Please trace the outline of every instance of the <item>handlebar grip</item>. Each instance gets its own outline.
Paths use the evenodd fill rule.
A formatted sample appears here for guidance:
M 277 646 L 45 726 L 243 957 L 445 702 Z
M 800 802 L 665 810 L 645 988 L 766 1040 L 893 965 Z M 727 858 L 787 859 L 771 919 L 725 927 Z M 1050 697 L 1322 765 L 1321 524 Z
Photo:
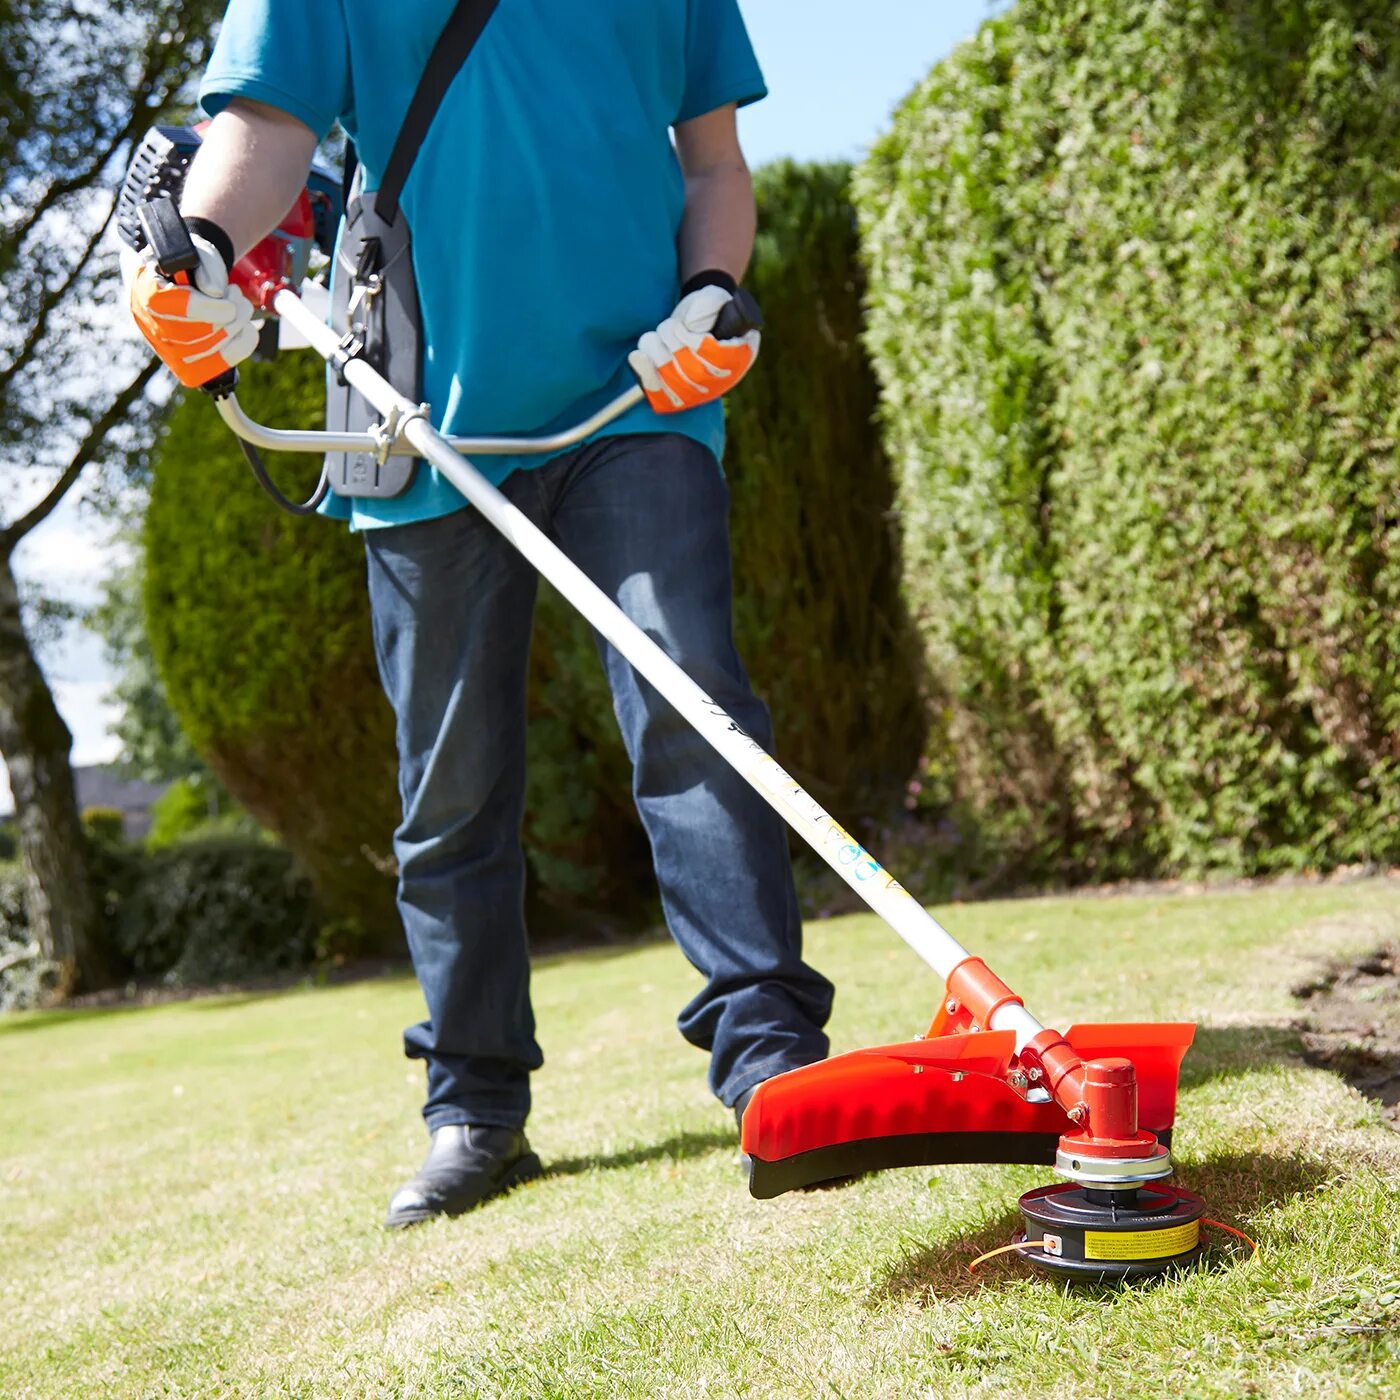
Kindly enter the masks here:
M 731 300 L 721 309 L 712 332 L 717 340 L 729 340 L 740 339 L 751 331 L 761 331 L 764 325 L 764 319 L 755 298 L 745 289 L 740 287 L 735 292 Z
M 163 276 L 172 280 L 180 273 L 194 274 L 200 264 L 200 257 L 187 228 L 173 200 L 166 194 L 141 205 L 137 213 L 142 232 L 154 256 L 156 267 Z
M 184 273 L 190 281 L 200 265 L 200 256 L 187 227 L 172 198 L 167 195 L 162 195 L 139 206 L 137 216 L 145 239 L 153 254 L 156 266 L 161 275 L 173 281 Z M 235 391 L 239 382 L 238 369 L 230 368 L 201 387 L 201 391 L 216 399 L 227 397 Z

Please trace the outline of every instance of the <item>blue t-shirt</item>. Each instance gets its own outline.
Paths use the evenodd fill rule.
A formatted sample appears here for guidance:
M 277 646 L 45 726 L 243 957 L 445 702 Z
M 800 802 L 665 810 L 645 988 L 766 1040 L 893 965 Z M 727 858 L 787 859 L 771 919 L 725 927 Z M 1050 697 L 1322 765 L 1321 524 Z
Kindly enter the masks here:
M 640 335 L 668 316 L 679 294 L 676 240 L 684 207 L 684 185 L 669 128 L 730 103 L 747 104 L 765 95 L 764 81 L 735 0 L 501 0 L 474 51 L 448 92 L 405 185 L 401 205 L 409 221 L 424 324 L 423 390 L 438 428 L 452 434 L 537 436 L 560 431 L 588 417 L 636 381 L 625 361 Z M 377 186 L 423 69 L 457 0 L 231 0 L 199 97 L 211 116 L 240 96 L 289 112 L 323 138 L 338 120 L 355 142 L 369 190 Z M 336 511 L 360 527 L 432 518 L 462 507 L 464 499 L 425 462 L 405 495 L 389 500 L 336 500 Z M 603 433 L 679 432 L 723 453 L 723 407 L 717 403 L 676 415 L 657 415 L 643 403 Z M 482 457 L 474 463 L 495 483 L 544 457 Z

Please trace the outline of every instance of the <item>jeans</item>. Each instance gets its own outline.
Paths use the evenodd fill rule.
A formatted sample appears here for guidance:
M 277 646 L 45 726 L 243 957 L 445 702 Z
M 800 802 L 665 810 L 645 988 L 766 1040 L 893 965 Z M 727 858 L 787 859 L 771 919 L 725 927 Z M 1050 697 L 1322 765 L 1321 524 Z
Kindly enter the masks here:
M 525 782 L 527 663 L 537 579 L 533 568 L 471 507 L 438 519 L 366 531 L 369 589 L 379 670 L 396 718 L 402 821 L 395 834 L 400 911 L 429 1017 L 404 1033 L 406 1055 L 426 1061 L 428 1128 L 467 1123 L 520 1128 L 530 1110 L 530 1072 L 542 1064 L 530 1001 L 521 838 Z M 771 1075 L 825 1058 L 833 988 L 802 960 L 800 923 L 783 821 L 608 644 L 597 638 L 631 765 L 635 803 L 649 839 L 668 927 L 706 984 L 677 1021 L 684 1039 L 711 1054 L 710 1087 L 726 1106 Z M 712 453 L 684 436 L 663 434 L 607 437 L 507 479 L 500 489 L 761 744 L 772 748 L 771 720 L 752 690 L 732 641 L 728 491 Z

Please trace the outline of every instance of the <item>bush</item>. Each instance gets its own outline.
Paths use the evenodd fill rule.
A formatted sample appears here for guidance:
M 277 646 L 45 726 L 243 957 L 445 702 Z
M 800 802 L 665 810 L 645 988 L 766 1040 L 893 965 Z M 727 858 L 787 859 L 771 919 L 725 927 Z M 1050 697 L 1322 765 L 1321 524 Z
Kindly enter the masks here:
M 732 403 L 728 472 L 733 493 L 739 641 L 757 684 L 773 705 L 782 756 L 851 822 L 891 804 L 919 751 L 918 664 L 898 599 L 889 471 L 873 423 L 877 390 L 859 342 L 861 279 L 844 167 L 788 166 L 759 175 L 763 233 L 750 280 L 768 314 L 770 349 Z M 207 404 L 193 397 L 178 408 L 158 454 L 146 536 L 149 630 L 171 705 L 233 795 L 302 859 L 332 913 L 391 916 L 385 858 L 398 811 L 391 717 L 378 685 L 368 623 L 362 544 L 337 527 L 282 518 L 252 485 L 237 448 Z M 539 605 L 530 693 L 530 769 L 526 839 L 533 891 L 554 904 L 626 913 L 651 887 L 646 843 L 632 809 L 628 770 L 590 634 L 569 607 L 545 588 Z M 301 355 L 249 376 L 247 407 L 279 424 L 321 420 L 321 369 Z M 278 473 L 309 489 L 314 463 Z
M 214 833 L 187 838 L 153 854 L 125 844 L 95 842 L 90 849 L 90 873 L 97 890 L 111 962 L 122 972 L 144 980 L 159 978 L 175 986 L 207 986 L 247 980 L 296 970 L 318 961 L 342 961 L 344 953 L 362 954 L 361 926 L 353 920 L 323 922 L 311 883 L 286 850 L 245 834 Z M 0 865 L 0 961 L 29 947 L 24 875 L 19 864 Z M 55 986 L 56 966 L 37 959 L 27 959 L 0 973 L 0 1012 L 42 1005 Z
M 857 180 L 871 279 L 869 344 L 886 389 L 886 419 L 904 522 L 905 583 L 949 717 L 953 784 L 1001 855 L 1072 873 L 1297 867 L 1400 856 L 1400 466 L 1400 342 L 1392 333 L 1399 297 L 1400 181 L 1392 137 L 1400 85 L 1400 12 L 1379 0 L 1294 0 L 1225 4 L 1023 0 L 938 67 L 904 105 Z
M 208 797 L 202 786 L 188 779 L 180 779 L 173 782 L 151 806 L 151 824 L 145 839 L 146 849 L 153 851 L 158 850 L 196 833 L 212 820 Z
M 174 780 L 151 808 L 151 825 L 145 839 L 146 850 L 156 851 L 194 836 L 220 834 L 256 839 L 262 834 L 255 821 L 237 808 L 212 773 L 204 773 Z
M 25 896 L 25 879 L 23 869 L 19 861 L 0 861 L 0 937 L 18 938 L 27 934 L 28 923 Z
M 311 884 L 287 851 L 264 842 L 235 837 L 217 836 L 183 842 L 144 858 L 132 891 L 121 906 L 117 927 L 117 945 L 135 973 L 142 976 L 163 975 L 166 981 L 180 985 L 209 985 L 237 981 L 301 968 L 313 960 L 320 925 Z
M 124 841 L 125 816 L 119 808 L 99 806 L 90 806 L 83 809 L 81 816 L 82 825 L 89 838 L 99 843 L 119 844 Z

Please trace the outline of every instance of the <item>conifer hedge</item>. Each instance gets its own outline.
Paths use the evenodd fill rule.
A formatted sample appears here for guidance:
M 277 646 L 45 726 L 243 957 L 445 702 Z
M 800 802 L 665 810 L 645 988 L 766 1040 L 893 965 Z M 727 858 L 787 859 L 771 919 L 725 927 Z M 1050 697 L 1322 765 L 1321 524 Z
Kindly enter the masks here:
M 769 318 L 766 353 L 730 405 L 728 475 L 733 497 L 738 642 L 758 686 L 774 708 L 783 760 L 852 821 L 890 807 L 918 755 L 922 734 L 918 648 L 900 602 L 890 474 L 875 424 L 877 389 L 860 340 L 863 285 L 846 167 L 782 165 L 760 173 L 761 236 L 750 281 Z M 391 882 L 383 872 L 398 811 L 391 719 L 375 674 L 365 595 L 362 545 L 339 526 L 282 517 L 253 485 L 240 454 L 208 404 L 193 396 L 178 408 L 158 454 L 146 536 L 148 625 L 170 701 L 197 746 L 240 802 L 302 857 L 331 913 L 355 914 L 392 938 Z M 535 888 L 556 906 L 624 911 L 652 891 L 646 845 L 631 805 L 628 772 L 590 632 L 546 587 L 537 613 L 530 699 L 530 777 L 526 841 Z M 319 362 L 300 354 L 251 371 L 242 397 L 253 415 L 281 425 L 321 421 Z M 309 490 L 317 464 L 279 462 L 277 479 Z
M 358 918 L 375 944 L 394 947 L 400 939 L 388 869 L 398 803 L 392 716 L 378 682 L 365 595 L 363 545 L 343 528 L 284 515 L 258 489 L 236 443 L 204 396 L 191 394 L 176 408 L 157 450 L 144 533 L 146 624 L 169 702 L 196 748 L 246 811 L 282 838 L 311 876 L 331 916 Z M 244 373 L 239 402 L 256 418 L 280 426 L 320 424 L 324 407 L 324 369 L 304 351 Z M 311 491 L 320 469 L 319 458 L 270 458 L 271 472 L 286 492 L 299 498 Z
M 905 587 L 951 719 L 953 782 L 999 848 L 1080 872 L 1300 867 L 1400 856 L 1400 261 L 1400 11 L 1383 0 L 1023 0 L 933 71 L 905 103 L 855 182 L 871 278 L 869 345 L 880 376 L 903 523 Z

